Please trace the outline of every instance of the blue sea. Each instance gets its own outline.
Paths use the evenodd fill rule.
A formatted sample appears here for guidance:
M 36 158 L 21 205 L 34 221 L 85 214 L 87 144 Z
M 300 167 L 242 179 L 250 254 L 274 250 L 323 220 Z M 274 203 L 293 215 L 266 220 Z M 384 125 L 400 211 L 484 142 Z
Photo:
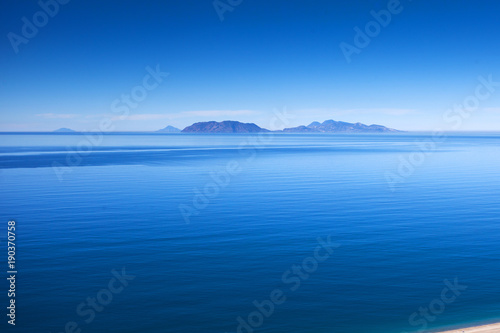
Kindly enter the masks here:
M 407 133 L 370 135 L 314 134 L 211 135 L 119 133 L 105 135 L 16 133 L 0 135 L 0 226 L 3 274 L 7 275 L 7 221 L 16 221 L 16 326 L 7 324 L 8 282 L 0 283 L 1 332 L 74 332 L 223 333 L 227 332 L 312 333 L 392 333 L 424 331 L 500 320 L 500 133 L 451 133 L 438 138 L 429 133 Z

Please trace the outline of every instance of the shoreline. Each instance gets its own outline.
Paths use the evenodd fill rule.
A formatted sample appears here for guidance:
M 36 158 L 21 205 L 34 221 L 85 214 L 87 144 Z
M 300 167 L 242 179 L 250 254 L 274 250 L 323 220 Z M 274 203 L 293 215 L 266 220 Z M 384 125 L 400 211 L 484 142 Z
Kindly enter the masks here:
M 489 324 L 477 326 L 473 326 L 464 328 L 457 329 L 444 331 L 436 331 L 436 333 L 500 333 L 500 323 L 492 323 L 494 324 Z

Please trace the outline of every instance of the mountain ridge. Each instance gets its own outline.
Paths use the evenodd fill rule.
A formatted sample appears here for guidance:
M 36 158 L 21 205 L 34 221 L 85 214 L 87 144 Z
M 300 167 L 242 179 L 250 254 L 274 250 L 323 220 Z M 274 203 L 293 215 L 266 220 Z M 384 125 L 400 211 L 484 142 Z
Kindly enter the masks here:
M 370 125 L 366 125 L 360 122 L 354 123 L 340 121 L 330 120 L 326 120 L 322 123 L 316 122 L 318 121 L 313 122 L 307 126 L 304 125 L 291 128 L 287 128 L 283 129 L 283 132 L 294 133 L 378 133 L 397 132 L 401 132 L 398 130 L 379 125 L 374 124 Z
M 331 119 L 321 122 L 315 121 L 306 126 L 304 125 L 274 131 L 272 132 L 295 133 L 380 133 L 401 132 L 401 131 L 376 124 L 368 125 L 359 122 L 353 123 L 337 121 Z M 226 120 L 221 122 L 213 121 L 201 122 L 197 122 L 178 131 L 185 133 L 251 133 L 270 132 L 269 130 L 261 127 L 253 123 L 244 123 L 237 121 Z M 174 127 L 168 126 L 155 132 L 168 132 L 168 128 L 177 129 Z

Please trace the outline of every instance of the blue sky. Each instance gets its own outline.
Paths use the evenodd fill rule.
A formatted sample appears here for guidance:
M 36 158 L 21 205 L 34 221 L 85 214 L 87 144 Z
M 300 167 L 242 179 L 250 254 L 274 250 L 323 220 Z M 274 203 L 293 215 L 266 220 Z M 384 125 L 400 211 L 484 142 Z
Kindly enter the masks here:
M 95 130 L 102 119 L 111 119 L 116 130 L 154 130 L 170 125 L 182 128 L 196 121 L 219 120 L 239 120 L 267 127 L 274 111 L 285 109 L 294 116 L 289 126 L 330 119 L 371 124 L 376 123 L 404 130 L 500 130 L 500 85 L 464 117 L 459 126 L 442 118 L 450 108 L 474 95 L 481 77 L 500 82 L 499 3 L 494 1 L 447 1 L 401 0 L 397 7 L 395 1 L 303 1 L 219 0 L 217 11 L 212 0 L 126 1 L 61 1 L 55 13 L 54 0 L 42 0 L 52 15 L 38 13 L 43 10 L 39 2 L 4 0 L 0 6 L 1 50 L 0 67 L 1 92 L 0 105 L 0 131 L 50 131 L 64 126 L 77 130 Z M 340 46 L 343 42 L 356 48 L 354 27 L 364 30 L 374 19 L 372 12 L 389 11 L 391 20 L 368 35 L 370 41 L 347 59 Z M 37 34 L 25 27 L 23 36 L 23 25 L 38 21 Z M 158 81 L 149 76 L 151 71 L 162 72 Z M 120 107 L 128 109 L 125 117 L 116 110 Z M 126 104 L 126 95 L 137 97 Z

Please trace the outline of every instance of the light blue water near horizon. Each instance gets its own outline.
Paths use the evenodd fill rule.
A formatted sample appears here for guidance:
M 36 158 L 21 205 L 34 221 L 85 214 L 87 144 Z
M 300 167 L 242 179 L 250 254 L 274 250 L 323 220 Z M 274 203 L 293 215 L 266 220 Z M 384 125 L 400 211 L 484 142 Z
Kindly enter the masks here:
M 427 323 L 430 329 L 500 320 L 500 285 L 496 282 L 500 271 L 500 205 L 500 133 L 451 133 L 410 170 L 401 166 L 401 161 L 416 158 L 422 144 L 432 141 L 430 134 L 416 133 L 365 135 L 248 135 L 128 134 L 96 136 L 94 146 L 81 134 L 31 134 L 0 134 L 1 219 L 6 230 L 8 219 L 17 221 L 17 326 L 9 328 L 3 313 L 2 330 L 22 332 L 64 332 L 66 323 L 74 321 L 83 332 L 237 332 L 239 316 L 246 319 L 256 308 L 253 302 L 268 300 L 273 289 L 283 290 L 286 300 L 253 331 L 304 333 L 412 332 L 422 328 L 409 322 L 410 315 L 440 298 L 446 280 L 457 280 L 468 288 Z M 340 245 L 325 262 L 320 262 L 296 290 L 281 278 L 286 271 L 314 254 L 319 238 L 329 237 Z M 121 271 L 123 267 L 135 278 L 91 319 L 77 313 L 78 306 L 107 288 L 113 269 Z M 205 188 L 218 192 L 196 207 L 197 215 L 189 216 L 189 225 L 179 210 L 179 204 L 194 208 L 193 201 Z M 238 166 L 238 173 L 225 178 L 227 185 L 213 187 L 215 174 L 225 173 L 229 166 Z M 401 177 L 402 182 L 390 187 L 386 179 L 388 173 Z M 74 153 L 80 149 L 91 149 L 90 153 Z M 8 304 L 4 292 L 0 302 Z

